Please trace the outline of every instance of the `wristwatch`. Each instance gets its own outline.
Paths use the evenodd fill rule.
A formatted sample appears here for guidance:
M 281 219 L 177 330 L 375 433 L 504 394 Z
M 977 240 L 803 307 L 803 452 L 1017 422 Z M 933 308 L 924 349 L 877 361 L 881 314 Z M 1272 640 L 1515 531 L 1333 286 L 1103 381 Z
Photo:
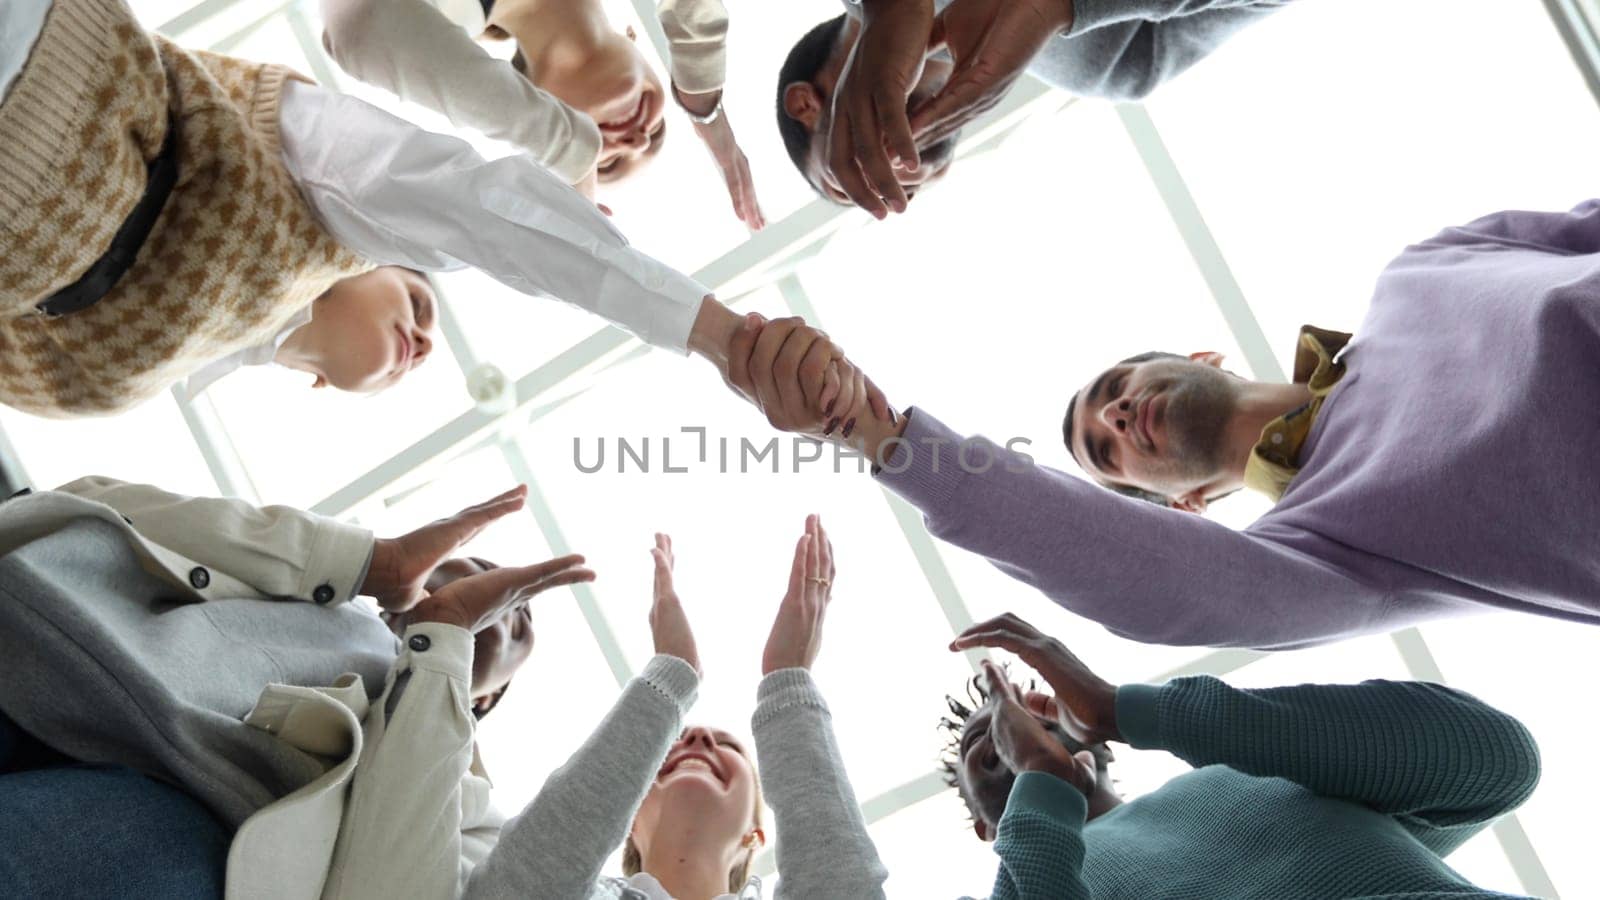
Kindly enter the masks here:
M 689 110 L 683 103 L 681 97 L 682 92 L 673 83 L 672 88 L 673 96 L 682 110 L 692 123 L 703 125 L 709 125 L 715 123 L 720 117 L 722 113 L 722 101 L 721 92 L 719 91 L 717 102 L 709 113 L 701 115 Z

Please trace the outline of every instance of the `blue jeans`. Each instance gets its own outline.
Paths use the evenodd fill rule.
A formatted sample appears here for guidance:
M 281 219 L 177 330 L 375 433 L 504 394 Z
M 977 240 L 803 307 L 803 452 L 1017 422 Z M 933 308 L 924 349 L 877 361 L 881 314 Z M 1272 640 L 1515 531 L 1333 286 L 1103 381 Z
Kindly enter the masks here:
M 85 765 L 61 760 L 0 713 L 0 896 L 38 898 L 149 898 L 155 900 L 221 897 L 230 834 L 203 806 L 177 789 L 123 767 Z

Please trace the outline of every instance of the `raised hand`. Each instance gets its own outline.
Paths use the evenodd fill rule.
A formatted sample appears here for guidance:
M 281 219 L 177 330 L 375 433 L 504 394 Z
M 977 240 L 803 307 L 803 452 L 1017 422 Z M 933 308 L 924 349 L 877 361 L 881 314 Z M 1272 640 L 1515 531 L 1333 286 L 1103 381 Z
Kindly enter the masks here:
M 554 588 L 594 580 L 595 572 L 583 567 L 584 556 L 573 554 L 531 566 L 498 568 L 455 580 L 415 605 L 409 612 L 403 614 L 403 623 L 435 622 L 454 625 L 475 633 L 498 621 L 506 612 L 521 604 L 525 604 L 535 595 Z
M 807 517 L 806 530 L 797 543 L 792 563 L 787 591 L 781 603 L 763 653 L 762 674 L 766 675 L 784 668 L 811 668 L 820 649 L 823 621 L 831 596 L 831 588 L 835 573 L 831 544 L 818 516 L 814 514 Z
M 995 752 L 1012 772 L 1038 771 L 1051 774 L 1073 785 L 1087 796 L 1094 792 L 1097 777 L 1094 754 L 1086 750 L 1073 754 L 1041 724 L 1038 718 L 1029 711 L 1019 688 L 1010 682 L 994 663 L 985 660 L 983 670 L 988 685 L 989 701 L 994 709 L 988 731 Z
M 375 540 L 368 571 L 359 593 L 375 598 L 383 610 L 396 614 L 410 609 L 425 597 L 424 584 L 430 573 L 491 523 L 523 507 L 527 487 L 520 485 L 483 503 L 468 507 L 450 517 L 433 522 L 398 538 Z
M 675 563 L 670 536 L 658 532 L 655 536 L 655 546 L 651 552 L 654 563 L 653 599 L 649 617 L 655 654 L 674 656 L 687 662 L 697 673 L 701 671 L 695 640 L 686 615 L 674 587 L 673 572 Z
M 1039 673 L 1054 692 L 1058 720 L 1077 739 L 1085 744 L 1100 744 L 1110 740 L 1123 741 L 1116 720 L 1115 686 L 1097 676 L 1059 641 L 1043 634 L 1021 618 L 1008 613 L 969 627 L 950 644 L 950 650 L 957 651 L 981 647 L 1003 649 L 1013 653 Z
M 912 110 L 910 124 L 918 146 L 927 147 L 939 142 L 1001 101 L 1047 41 L 1070 28 L 1073 20 L 1072 0 L 954 0 L 938 16 L 933 28 L 934 45 L 947 48 L 955 65 L 948 80 L 938 93 Z
M 933 0 L 863 0 L 861 34 L 846 60 L 833 94 L 825 157 L 827 165 L 840 189 L 858 206 L 881 220 L 890 210 L 903 213 L 909 200 L 894 171 L 894 160 L 913 170 L 919 165 L 919 156 L 906 109 L 909 95 L 920 79 L 933 25 Z

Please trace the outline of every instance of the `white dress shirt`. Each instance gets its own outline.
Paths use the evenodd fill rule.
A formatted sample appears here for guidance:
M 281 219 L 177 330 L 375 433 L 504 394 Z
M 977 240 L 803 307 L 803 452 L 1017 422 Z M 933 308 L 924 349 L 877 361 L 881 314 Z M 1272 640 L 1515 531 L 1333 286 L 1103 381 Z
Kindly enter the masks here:
M 0 102 L 5 98 L 11 84 L 20 73 L 39 34 L 51 5 L 52 0 L 3 0 L 0 4 Z
M 683 354 L 702 299 L 710 293 L 704 286 L 634 249 L 593 204 L 529 158 L 520 154 L 489 161 L 460 139 L 426 131 L 358 99 L 303 82 L 286 83 L 280 105 L 280 135 L 287 168 L 328 232 L 345 246 L 377 262 L 435 271 L 472 266 L 520 292 L 554 297 L 597 314 L 651 344 Z
M 191 402 L 217 381 L 241 367 L 273 363 L 277 351 L 295 329 L 311 321 L 313 312 L 309 306 L 295 314 L 270 341 L 238 351 L 208 364 L 186 377 L 177 387 L 179 399 L 186 403 Z

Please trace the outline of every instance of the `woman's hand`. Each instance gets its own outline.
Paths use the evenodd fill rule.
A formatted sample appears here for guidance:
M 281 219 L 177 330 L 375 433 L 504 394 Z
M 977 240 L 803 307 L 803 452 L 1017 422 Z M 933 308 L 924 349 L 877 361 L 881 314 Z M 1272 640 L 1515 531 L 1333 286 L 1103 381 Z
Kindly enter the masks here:
M 675 562 L 670 536 L 657 532 L 651 554 L 654 561 L 653 599 L 649 617 L 656 654 L 674 656 L 686 662 L 699 673 L 701 668 L 694 636 L 673 584 L 673 570 Z
M 438 565 L 455 555 L 457 550 L 493 522 L 523 507 L 527 486 L 520 485 L 485 502 L 466 508 L 452 516 L 426 525 L 398 538 L 375 540 L 367 575 L 358 593 L 374 597 L 385 612 L 400 613 L 411 609 L 425 597 L 425 581 Z
M 831 586 L 835 574 L 831 544 L 818 516 L 813 514 L 806 519 L 806 531 L 797 544 L 791 569 L 788 589 L 781 603 L 763 654 L 762 674 L 766 675 L 783 668 L 811 668 L 820 648 L 824 616 L 831 597 Z
M 498 568 L 455 580 L 420 602 L 402 616 L 403 626 L 425 622 L 435 622 L 457 626 L 475 634 L 497 621 L 512 608 L 526 603 L 535 595 L 557 587 L 595 580 L 595 573 L 582 566 L 584 557 L 574 554 L 531 566 Z
M 736 215 L 750 230 L 759 230 L 765 227 L 766 222 L 755 193 L 751 171 L 746 156 L 739 146 L 725 108 L 709 123 L 694 122 L 694 130 L 710 152 L 724 179 Z M 698 117 L 706 117 L 719 109 L 722 91 L 696 94 L 685 93 L 674 86 L 674 96 L 685 110 Z
M 1116 722 L 1116 687 L 1096 675 L 1059 641 L 1043 634 L 1021 618 L 1009 613 L 969 627 L 949 645 L 952 652 L 981 647 L 1004 649 L 1013 653 L 1039 673 L 1054 691 L 1059 722 L 1077 739 L 1090 745 L 1123 740 Z

